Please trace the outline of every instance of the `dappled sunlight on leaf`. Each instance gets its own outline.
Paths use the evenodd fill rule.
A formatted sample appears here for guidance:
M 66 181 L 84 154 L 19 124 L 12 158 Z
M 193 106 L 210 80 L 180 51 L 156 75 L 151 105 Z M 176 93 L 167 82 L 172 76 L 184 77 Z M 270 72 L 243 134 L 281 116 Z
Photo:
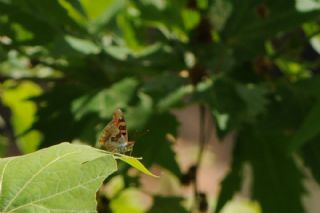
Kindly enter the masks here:
M 126 188 L 128 189 L 124 190 L 116 197 L 111 201 L 110 207 L 114 213 L 132 212 L 133 213 L 142 213 L 146 212 L 148 205 L 148 203 L 151 203 L 151 198 L 144 194 L 136 188 Z
M 28 153 L 32 152 L 36 150 L 39 144 L 41 139 L 41 135 L 39 131 L 33 130 L 25 134 L 24 134 L 31 126 L 35 119 L 36 110 L 36 106 L 34 102 L 27 99 L 29 98 L 40 95 L 42 92 L 41 88 L 37 85 L 30 81 L 26 81 L 22 83 L 18 84 L 9 81 L 2 85 L 3 91 L 3 99 L 4 104 L 11 108 L 12 114 L 11 120 L 16 135 L 21 135 L 17 138 L 20 150 L 24 153 Z

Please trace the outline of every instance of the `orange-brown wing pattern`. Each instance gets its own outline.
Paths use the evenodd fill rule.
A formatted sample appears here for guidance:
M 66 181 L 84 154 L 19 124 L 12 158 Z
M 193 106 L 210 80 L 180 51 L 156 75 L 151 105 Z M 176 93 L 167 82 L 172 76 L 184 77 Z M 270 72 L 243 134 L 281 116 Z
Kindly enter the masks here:
M 108 123 L 103 130 L 99 138 L 99 144 L 103 144 L 107 143 L 108 140 L 110 140 L 110 138 L 116 136 L 114 135 L 118 134 L 118 131 L 116 126 L 114 126 L 113 121 L 112 121 Z
M 128 138 L 127 127 L 123 112 L 119 109 L 114 112 L 115 126 L 118 128 L 119 132 L 117 136 L 116 134 L 116 139 L 117 141 L 120 137 L 124 137 L 125 141 L 128 141 Z
M 111 122 L 105 127 L 99 139 L 99 143 L 104 145 L 104 146 L 107 151 L 114 152 L 122 153 L 131 152 L 133 148 L 134 142 L 130 142 L 128 141 L 128 137 L 127 126 L 125 121 L 123 112 L 119 109 L 117 109 L 113 114 L 113 118 Z

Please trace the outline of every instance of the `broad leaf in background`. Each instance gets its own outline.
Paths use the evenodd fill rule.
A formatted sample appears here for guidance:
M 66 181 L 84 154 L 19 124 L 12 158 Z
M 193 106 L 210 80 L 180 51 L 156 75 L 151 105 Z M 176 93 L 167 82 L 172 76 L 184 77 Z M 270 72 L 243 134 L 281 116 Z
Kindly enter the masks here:
M 190 83 L 190 85 L 188 85 L 181 87 L 169 94 L 160 101 L 158 105 L 159 111 L 162 112 L 169 110 L 171 108 L 173 108 L 179 106 L 183 106 L 183 100 L 187 95 L 191 95 L 191 94 L 193 91 L 193 87 Z
M 175 158 L 175 154 L 171 147 L 172 145 L 166 138 L 166 134 L 171 134 L 176 135 L 177 127 L 178 124 L 174 116 L 168 113 L 164 113 L 160 114 L 153 114 L 150 118 L 146 126 L 150 131 L 143 136 L 136 142 L 135 147 L 133 151 L 133 155 L 143 157 L 142 161 L 147 167 L 153 164 L 157 164 L 168 170 L 174 174 L 179 177 L 181 173 L 179 166 Z
M 183 198 L 179 197 L 169 197 L 171 196 L 165 197 L 159 196 L 155 196 L 153 206 L 149 209 L 147 213 L 159 213 L 168 212 L 181 213 L 185 213 L 189 212 L 181 205 L 181 203 L 183 200 Z
M 138 81 L 133 78 L 126 78 L 115 83 L 109 88 L 105 89 L 95 92 L 95 91 L 88 95 L 84 95 L 72 102 L 72 112 L 75 116 L 76 119 L 81 119 L 85 114 L 93 112 L 98 113 L 101 118 L 106 118 L 110 117 L 115 109 L 120 108 L 125 108 L 128 104 L 128 102 L 132 99 L 136 89 L 138 85 Z
M 256 54 L 263 53 L 263 43 L 265 39 L 269 39 L 276 35 L 277 33 L 290 30 L 309 20 L 310 21 L 318 16 L 318 11 L 313 11 L 301 13 L 296 10 L 294 0 L 277 1 L 265 3 L 252 0 L 247 0 L 249 1 L 241 2 L 233 1 L 233 8 L 237 8 L 232 11 L 232 13 L 227 22 L 222 33 L 222 36 L 228 44 L 234 47 L 237 52 L 235 53 L 239 59 L 255 56 Z
M 256 127 L 250 126 L 246 130 L 239 133 L 235 154 L 235 160 L 238 160 L 237 155 L 243 156 L 233 169 L 229 176 L 227 176 L 224 182 L 221 194 L 223 197 L 219 200 L 217 208 L 220 210 L 227 198 L 231 198 L 233 193 L 237 192 L 239 185 L 239 164 L 247 162 L 250 164 L 252 170 L 253 180 L 251 187 L 253 199 L 259 201 L 263 210 L 267 212 L 277 213 L 288 212 L 299 213 L 303 212 L 302 200 L 301 201 L 304 190 L 302 183 L 302 174 L 298 169 L 296 164 L 293 158 L 287 154 L 283 144 L 287 138 L 270 132 L 268 134 L 261 132 L 265 126 Z
M 254 117 L 248 117 L 249 112 L 253 110 L 257 111 L 257 109 L 249 109 L 252 107 L 249 102 L 250 100 L 244 98 L 240 94 L 239 87 L 241 88 L 245 86 L 239 86 L 237 87 L 236 83 L 229 79 L 220 78 L 214 81 L 212 85 L 205 90 L 198 92 L 195 96 L 195 100 L 202 103 L 208 103 L 211 108 L 215 110 L 212 112 L 216 123 L 217 133 L 220 138 L 223 138 L 230 131 L 242 126 L 242 124 L 254 119 Z
M 14 129 L 14 133 L 18 136 L 17 139 L 18 145 L 22 153 L 28 153 L 36 151 L 41 139 L 41 134 L 37 130 L 32 130 L 25 134 L 24 135 L 25 131 L 29 129 L 34 121 L 36 112 L 36 106 L 34 102 L 27 99 L 29 98 L 40 95 L 42 92 L 40 87 L 36 84 L 30 81 L 25 81 L 18 84 L 14 82 L 7 81 L 6 83 L 0 86 L 0 91 L 2 88 L 2 100 L 5 105 L 11 108 L 11 121 Z
M 152 98 L 148 95 L 144 93 L 140 92 L 138 92 L 137 96 L 138 96 L 135 104 L 133 105 L 127 106 L 126 114 L 127 126 L 129 130 L 130 131 L 135 130 L 136 132 L 139 130 L 144 131 L 145 126 L 149 119 L 152 114 L 153 108 L 152 110 L 153 105 Z M 129 139 L 134 140 L 135 138 L 131 135 Z
M 264 211 L 276 213 L 286 212 L 299 213 L 303 212 L 302 196 L 305 191 L 302 182 L 302 174 L 299 170 L 292 156 L 288 155 L 283 148 L 282 145 L 287 138 L 283 137 L 280 135 L 268 135 L 252 132 L 250 128 L 251 134 L 248 131 L 243 133 L 244 135 L 239 136 L 239 143 L 243 143 L 244 148 L 247 152 L 246 155 L 251 164 L 253 172 L 253 186 L 252 184 L 253 199 L 258 200 Z
M 267 88 L 264 87 L 260 85 L 248 84 L 246 85 L 237 85 L 236 88 L 237 92 L 246 105 L 245 118 L 245 120 L 249 122 L 253 122 L 256 118 L 259 115 L 266 111 L 267 102 L 266 95 L 268 91 Z
M 71 36 L 65 36 L 64 38 L 67 43 L 75 50 L 83 54 L 97 54 L 100 52 L 100 48 L 94 43 L 89 40 L 82 39 Z
M 89 0 L 82 0 L 80 1 L 81 3 L 84 11 L 85 11 L 88 18 L 89 22 L 87 26 L 90 32 L 93 33 L 99 33 L 99 31 L 103 30 L 114 16 L 122 9 L 123 9 L 126 4 L 126 1 L 122 0 L 109 0 L 107 1 L 101 0 L 93 2 Z
M 4 3 L 2 0 L 0 3 L 0 8 L 1 14 L 5 15 L 9 18 L 8 22 L 0 20 L 1 25 L 6 27 L 3 33 L 1 28 L 1 33 L 8 36 L 12 39 L 13 43 L 18 43 L 22 42 L 26 43 L 30 42 L 31 43 L 44 44 L 52 40 L 55 35 L 58 34 L 57 29 L 51 28 L 53 27 L 46 24 L 45 20 L 39 19 L 35 17 L 31 14 L 23 10 L 23 8 L 18 7 L 12 4 Z
M 41 142 L 40 147 L 47 147 L 55 144 L 59 141 L 70 141 L 76 137 L 81 129 L 76 125 L 77 121 L 74 114 L 71 110 L 72 102 L 77 98 L 81 96 L 85 92 L 81 89 L 77 87 L 76 89 L 74 85 L 64 84 L 56 86 L 49 91 L 42 95 L 36 98 L 35 100 L 40 106 L 38 110 L 37 117 L 38 118 L 32 127 L 35 129 L 39 130 L 43 133 L 43 137 Z
M 320 132 L 319 119 L 320 121 L 320 101 L 316 102 L 313 107 L 305 118 L 305 119 L 295 135 L 290 145 L 290 151 L 294 151 L 301 147 L 302 145 L 310 140 L 314 139 Z
M 167 39 L 176 39 L 185 42 L 188 40 L 187 30 L 186 27 L 193 27 L 197 21 L 197 14 L 194 14 L 191 18 L 190 22 L 187 24 L 183 18 L 184 1 L 166 1 L 162 3 L 153 1 L 147 1 L 141 2 L 139 1 L 135 3 L 141 15 L 141 18 L 144 24 L 150 27 L 156 28 L 161 31 L 163 35 L 167 37 Z
M 242 145 L 238 144 L 237 144 L 235 149 L 234 152 L 232 163 L 232 165 L 229 172 L 222 182 L 221 184 L 221 188 L 215 209 L 215 212 L 218 213 L 220 212 L 227 202 L 231 200 L 235 194 L 241 190 L 241 184 L 243 180 L 242 174 L 243 160 L 243 156 L 240 155 L 242 154 L 240 151 L 238 147 Z
M 316 181 L 320 184 L 320 169 L 319 171 L 320 165 L 320 140 L 319 136 L 318 136 L 304 144 L 302 148 L 301 155 L 303 157 L 305 166 L 306 166 L 311 170 L 312 174 Z
M 61 32 L 62 34 L 64 26 L 65 27 L 69 27 L 69 29 L 75 30 L 79 30 L 78 25 L 68 16 L 67 11 L 57 2 L 59 1 L 43 2 L 38 2 L 34 0 L 11 0 L 13 6 L 20 9 L 28 14 L 32 16 L 36 19 L 44 21 L 47 25 L 51 26 L 54 29 Z M 47 15 L 51 13 L 51 16 Z
M 144 84 L 141 90 L 148 94 L 152 97 L 156 105 L 158 105 L 160 111 L 163 110 L 167 110 L 169 106 L 174 106 L 178 103 L 182 104 L 181 103 L 181 100 L 184 95 L 189 94 L 191 89 L 187 83 L 186 79 L 183 78 L 174 73 L 164 73 L 155 78 L 151 79 Z M 170 79 L 170 84 L 168 84 L 168 79 Z
M 9 145 L 8 138 L 2 135 L 0 135 L 0 156 L 4 156 L 7 151 L 8 145 Z
M 115 197 L 111 200 L 110 207 L 112 211 L 112 213 L 122 213 L 126 212 L 135 213 L 145 213 L 146 211 L 146 200 L 145 202 L 143 195 L 144 195 L 142 192 L 135 188 L 128 188 L 122 191 Z
M 303 80 L 296 83 L 297 87 L 297 90 L 298 88 L 300 92 L 301 90 L 301 95 L 306 96 L 311 96 L 317 99 L 320 99 L 320 76 L 314 76 L 310 79 L 303 79 Z
M 63 143 L 58 145 L 35 152 L 34 153 L 18 157 L 5 158 L 0 160 L 0 208 L 1 212 L 24 212 L 31 211 L 35 212 L 50 211 L 55 211 L 94 212 L 96 209 L 96 192 L 106 177 L 116 171 L 117 167 L 116 162 L 112 155 L 107 154 L 91 147 L 83 145 L 74 145 L 67 143 Z
M 226 206 L 222 211 L 221 213 L 239 213 L 237 212 L 246 213 L 262 213 L 261 207 L 260 206 L 258 202 L 240 198 L 241 199 L 237 199 L 236 197 L 236 199 L 226 205 Z

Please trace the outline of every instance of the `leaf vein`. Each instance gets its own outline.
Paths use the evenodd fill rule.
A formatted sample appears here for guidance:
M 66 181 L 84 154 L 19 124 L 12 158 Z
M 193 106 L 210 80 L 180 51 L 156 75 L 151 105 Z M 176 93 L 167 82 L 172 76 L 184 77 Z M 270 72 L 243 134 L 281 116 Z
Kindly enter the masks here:
M 8 203 L 4 209 L 3 211 L 6 211 L 15 200 L 22 192 L 32 181 L 35 177 L 36 177 L 43 171 L 51 165 L 59 160 L 60 160 L 68 156 L 79 152 L 80 151 L 75 151 L 73 152 L 67 153 L 54 159 L 44 166 L 37 172 L 26 182 L 25 183 L 12 199 Z
M 14 158 L 9 160 L 8 160 L 4 166 L 1 174 L 0 181 L 0 196 L 1 198 L 2 191 L 2 187 L 4 174 L 7 167 L 9 163 L 13 160 L 14 160 Z
M 102 177 L 104 177 L 104 175 L 100 175 L 95 178 L 87 181 L 81 184 L 79 184 L 66 190 L 56 193 L 44 198 L 37 200 L 31 202 L 20 206 L 13 209 L 7 213 L 12 212 L 18 209 L 31 205 L 39 205 L 37 204 L 36 203 L 53 198 L 54 197 L 73 190 L 79 188 L 77 187 L 82 187 L 82 185 L 84 185 L 94 181 Z

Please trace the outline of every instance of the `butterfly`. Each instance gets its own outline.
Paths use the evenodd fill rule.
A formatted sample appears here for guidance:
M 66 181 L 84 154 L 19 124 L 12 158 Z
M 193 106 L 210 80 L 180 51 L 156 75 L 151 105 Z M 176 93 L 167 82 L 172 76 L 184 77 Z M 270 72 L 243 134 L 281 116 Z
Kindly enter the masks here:
M 115 153 L 121 153 L 123 154 L 129 152 L 131 153 L 133 149 L 134 142 L 132 141 L 128 141 L 128 137 L 127 126 L 124 118 L 124 114 L 121 109 L 116 109 L 113 114 L 113 117 L 111 121 L 106 125 L 101 134 L 98 141 L 100 145 L 104 145 L 104 148 L 108 151 Z

